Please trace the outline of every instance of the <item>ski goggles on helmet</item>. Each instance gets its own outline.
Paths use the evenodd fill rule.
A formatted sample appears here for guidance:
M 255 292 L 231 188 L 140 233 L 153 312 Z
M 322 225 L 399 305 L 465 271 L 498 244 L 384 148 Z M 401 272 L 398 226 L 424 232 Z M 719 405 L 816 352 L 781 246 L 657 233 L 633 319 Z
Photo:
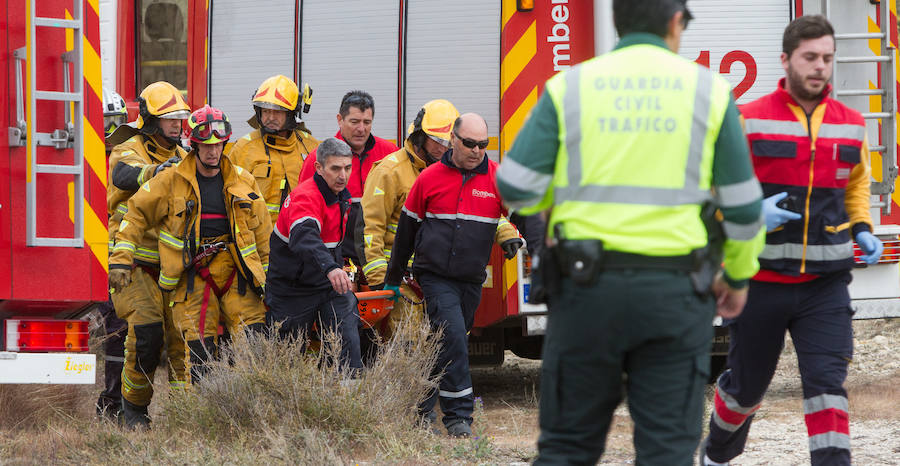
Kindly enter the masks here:
M 108 136 L 112 134 L 117 128 L 127 122 L 127 114 L 110 114 L 104 116 L 104 124 L 105 134 Z
M 232 131 L 232 127 L 228 121 L 218 120 L 211 120 L 213 121 L 204 122 L 197 125 L 191 130 L 190 139 L 195 142 L 213 144 L 226 141 L 230 138 Z

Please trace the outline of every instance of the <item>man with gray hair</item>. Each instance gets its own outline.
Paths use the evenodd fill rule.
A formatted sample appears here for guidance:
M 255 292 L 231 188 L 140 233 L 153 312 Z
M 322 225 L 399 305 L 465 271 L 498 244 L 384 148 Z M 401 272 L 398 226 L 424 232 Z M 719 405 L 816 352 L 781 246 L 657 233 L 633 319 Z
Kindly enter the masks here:
M 341 365 L 352 370 L 362 368 L 358 329 L 359 318 L 349 278 L 342 268 L 341 244 L 344 237 L 351 197 L 347 185 L 352 169 L 352 152 L 347 143 L 333 137 L 325 140 L 317 147 L 314 176 L 300 183 L 284 201 L 270 240 L 270 266 L 268 270 L 265 302 L 269 309 L 267 319 L 269 323 L 281 322 L 280 335 L 285 336 L 306 329 L 313 321 L 318 320 L 320 329 L 339 333 L 342 342 Z

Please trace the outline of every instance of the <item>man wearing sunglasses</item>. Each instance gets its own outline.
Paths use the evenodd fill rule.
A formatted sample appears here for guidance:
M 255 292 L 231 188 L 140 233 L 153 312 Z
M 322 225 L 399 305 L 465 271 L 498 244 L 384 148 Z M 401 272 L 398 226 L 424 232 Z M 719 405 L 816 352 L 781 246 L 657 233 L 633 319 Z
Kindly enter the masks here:
M 175 330 L 168 295 L 157 286 L 160 270 L 160 253 L 158 249 L 158 229 L 149 227 L 132 230 L 133 235 L 127 243 L 115 244 L 116 233 L 127 224 L 122 220 L 128 211 L 128 201 L 149 180 L 166 171 L 186 154 L 180 145 L 182 126 L 190 111 L 179 90 L 169 83 L 160 81 L 149 85 L 138 95 L 139 115 L 136 126 L 120 125 L 106 139 L 109 145 L 114 145 L 109 158 L 109 181 L 107 194 L 109 245 L 110 253 L 114 255 L 118 250 L 127 249 L 133 258 L 127 265 L 127 269 L 116 271 L 111 266 L 109 277 L 117 280 L 111 298 L 117 315 L 129 323 L 125 343 L 125 363 L 121 375 L 121 387 L 124 422 L 130 428 L 148 424 L 147 409 L 153 394 L 153 378 L 163 348 L 167 348 L 170 385 L 174 387 L 181 387 L 186 379 L 184 342 Z M 129 281 L 120 281 L 127 273 Z
M 300 120 L 301 109 L 303 105 L 298 86 L 286 76 L 279 75 L 268 78 L 257 88 L 252 99 L 252 103 L 255 113 L 248 122 L 257 128 L 234 143 L 228 155 L 235 163 L 251 172 L 254 176 L 264 197 L 274 226 L 277 219 L 281 204 L 290 192 L 297 186 L 302 165 L 308 154 L 316 148 L 318 141 L 313 137 Z
M 448 100 L 438 99 L 427 102 L 420 110 L 408 129 L 409 135 L 403 148 L 389 155 L 376 164 L 367 178 L 361 202 L 362 213 L 357 220 L 363 224 L 356 227 L 358 256 L 367 259 L 363 268 L 367 284 L 374 289 L 383 289 L 384 278 L 397 230 L 397 225 L 408 193 L 419 174 L 428 166 L 437 161 L 449 148 L 453 123 L 459 116 L 457 109 Z M 378 329 L 383 338 L 389 338 L 398 324 L 405 318 L 418 319 L 424 313 L 420 306 L 413 305 L 407 300 L 398 300 L 388 316 L 387 323 Z M 403 294 L 411 299 L 417 298 L 407 286 L 403 286 Z
M 601 456 L 616 407 L 625 393 L 633 421 L 636 464 L 692 464 L 702 430 L 704 385 L 709 374 L 709 354 L 714 314 L 731 319 L 740 314 L 746 301 L 749 279 L 757 272 L 764 239 L 761 190 L 753 170 L 729 83 L 722 77 L 677 55 L 681 37 L 691 15 L 684 0 L 613 0 L 613 18 L 621 40 L 613 51 L 582 63 L 552 77 L 498 171 L 498 185 L 506 203 L 525 215 L 548 211 L 553 245 L 542 254 L 538 265 L 549 297 L 541 385 L 539 454 L 534 464 L 595 464 Z M 651 107 L 630 105 L 629 101 L 655 102 Z M 716 208 L 724 218 L 720 228 L 714 220 Z M 724 262 L 724 274 L 715 273 Z
M 391 142 L 371 134 L 374 112 L 374 100 L 368 92 L 356 90 L 345 93 L 336 117 L 339 129 L 334 137 L 347 143 L 352 151 L 352 169 L 347 188 L 351 195 L 351 204 L 346 235 L 342 244 L 342 256 L 360 267 L 364 264 L 365 257 L 359 257 L 354 242 L 357 235 L 356 231 L 361 199 L 366 180 L 374 164 L 388 155 L 397 151 L 398 147 Z M 315 166 L 315 151 L 305 160 L 300 177 L 301 182 L 311 178 L 316 171 Z
M 133 245 L 146 229 L 158 228 L 160 267 L 158 286 L 169 293 L 178 330 L 186 342 L 189 353 L 191 380 L 195 381 L 203 375 L 206 361 L 217 352 L 219 320 L 222 316 L 230 334 L 235 337 L 244 328 L 261 330 L 265 323 L 265 308 L 261 299 L 268 265 L 269 238 L 272 228 L 269 213 L 252 175 L 223 156 L 223 149 L 231 134 L 231 124 L 222 111 L 206 105 L 192 114 L 189 120 L 191 151 L 179 165 L 151 179 L 128 201 L 128 211 L 116 236 L 116 245 L 110 261 L 109 282 L 114 289 L 129 283 L 134 255 Z
M 412 268 L 425 296 L 427 314 L 433 330 L 442 329 L 441 347 L 433 375 L 444 372 L 438 387 L 419 407 L 419 413 L 426 423 L 435 420 L 434 405 L 439 399 L 443 415 L 443 424 L 452 437 L 469 437 L 472 432 L 473 393 L 468 361 L 467 333 L 472 327 L 495 237 L 500 223 L 506 213 L 499 196 L 495 181 L 496 163 L 488 159 L 485 152 L 488 142 L 487 124 L 480 115 L 469 113 L 461 116 L 454 122 L 451 138 L 451 149 L 419 175 L 406 198 L 385 279 L 385 288 L 400 294 L 399 286 L 413 252 L 415 256 Z M 524 242 L 516 236 L 505 241 L 509 249 L 518 249 Z

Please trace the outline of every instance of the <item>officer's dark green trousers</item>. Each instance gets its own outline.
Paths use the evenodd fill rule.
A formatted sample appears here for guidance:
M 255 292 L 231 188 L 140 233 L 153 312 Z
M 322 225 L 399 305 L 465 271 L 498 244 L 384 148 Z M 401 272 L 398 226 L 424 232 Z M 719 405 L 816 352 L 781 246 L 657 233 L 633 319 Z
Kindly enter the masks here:
M 547 332 L 545 336 L 541 382 L 539 454 L 534 464 L 594 465 L 602 455 L 614 410 L 626 394 L 633 425 L 637 465 L 690 465 L 701 436 L 703 409 L 703 391 L 709 372 L 709 359 L 715 303 L 713 297 L 701 298 L 694 293 L 687 273 L 661 270 L 610 269 L 601 272 L 592 287 L 579 287 L 564 277 L 560 293 L 550 297 Z

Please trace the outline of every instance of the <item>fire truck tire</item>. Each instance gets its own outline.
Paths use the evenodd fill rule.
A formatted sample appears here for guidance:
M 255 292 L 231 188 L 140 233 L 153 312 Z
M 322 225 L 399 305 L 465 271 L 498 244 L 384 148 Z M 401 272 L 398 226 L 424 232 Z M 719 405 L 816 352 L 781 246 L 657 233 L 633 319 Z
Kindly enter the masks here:
M 507 339 L 508 349 L 513 352 L 516 356 L 527 359 L 532 359 L 536 360 L 541 359 L 543 343 L 543 336 L 531 336 L 521 337 Z
M 710 375 L 708 380 L 708 384 L 715 384 L 719 376 L 723 373 L 726 368 L 727 360 L 727 355 L 711 355 L 710 360 Z

